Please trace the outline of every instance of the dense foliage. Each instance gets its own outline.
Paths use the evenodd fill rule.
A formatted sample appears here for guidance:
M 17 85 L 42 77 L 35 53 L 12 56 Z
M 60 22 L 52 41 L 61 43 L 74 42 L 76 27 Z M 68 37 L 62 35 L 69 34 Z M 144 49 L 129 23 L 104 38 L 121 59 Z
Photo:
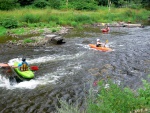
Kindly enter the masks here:
M 104 81 L 100 81 L 98 84 L 98 88 L 99 87 L 96 94 L 94 92 L 96 91 L 91 87 L 89 94 L 86 99 L 86 107 L 85 111 L 80 111 L 80 107 L 77 101 L 77 105 L 71 105 L 64 101 L 60 100 L 61 108 L 57 108 L 58 113 L 149 113 L 150 111 L 150 84 L 148 81 L 144 80 L 143 81 L 143 87 L 140 88 L 136 90 L 131 89 L 126 87 L 126 88 L 119 86 L 118 85 L 111 82 L 108 83 L 110 84 L 106 84 Z
M 143 112 L 149 111 L 150 105 L 149 98 L 150 100 L 150 85 L 146 80 L 142 80 L 144 85 L 136 91 L 129 88 L 125 88 L 121 87 L 116 84 L 110 82 L 109 85 L 108 83 L 106 88 L 106 84 L 102 81 L 99 82 L 100 89 L 99 87 L 98 93 L 96 97 L 96 99 L 91 100 L 91 98 L 89 98 L 88 105 L 87 113 L 92 113 L 90 112 L 99 113 L 127 113 L 140 111 Z
M 109 7 L 101 7 L 97 9 L 99 10 L 93 11 L 85 10 L 87 11 L 70 10 L 72 9 L 66 10 L 56 10 L 48 7 L 40 9 L 41 8 L 35 8 L 27 7 L 25 8 L 18 9 L 7 11 L 0 11 L 1 16 L 0 17 L 0 26 L 2 26 L 5 28 L 15 28 L 38 27 L 48 27 L 65 26 L 82 27 L 80 26 L 87 24 L 100 23 L 104 23 L 121 22 L 119 21 L 127 22 L 129 21 L 133 23 L 146 23 L 150 14 L 150 11 L 143 9 L 120 8 L 118 8 L 120 9 L 112 7 L 109 11 L 108 8 Z M 88 6 L 87 4 L 87 7 L 83 7 L 83 8 L 87 8 Z
M 0 0 L 0 10 L 10 10 L 15 8 L 19 6 L 19 2 L 18 4 L 17 0 Z
M 1 20 L 0 25 L 6 28 L 14 28 L 18 27 L 18 23 L 17 20 L 16 20 L 13 18 L 5 18 Z
M 149 8 L 150 6 L 150 1 L 148 0 L 0 0 L 0 10 L 10 10 L 19 7 L 19 6 L 23 7 L 27 6 L 41 8 L 50 7 L 56 9 L 68 9 L 85 10 L 95 10 L 99 7 L 97 6 L 111 6 L 120 7 L 124 7 L 139 8 L 140 5 L 140 7 Z

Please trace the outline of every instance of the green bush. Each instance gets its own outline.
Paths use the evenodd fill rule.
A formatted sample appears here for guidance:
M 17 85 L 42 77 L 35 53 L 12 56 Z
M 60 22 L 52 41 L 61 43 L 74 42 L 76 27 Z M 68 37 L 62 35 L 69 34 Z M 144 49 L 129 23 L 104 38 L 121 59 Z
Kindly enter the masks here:
M 18 27 L 18 23 L 17 20 L 16 20 L 13 18 L 6 18 L 1 21 L 3 22 L 0 22 L 3 27 L 8 28 L 17 28 Z
M 73 21 L 72 23 L 71 21 L 71 26 L 75 27 L 79 24 L 78 23 Z
M 99 86 L 100 86 L 99 92 L 96 99 L 93 101 L 88 103 L 87 112 L 87 113 L 91 113 L 90 111 L 94 112 L 95 113 L 129 113 L 130 111 L 134 111 L 138 109 L 143 109 L 147 108 L 148 109 L 150 105 L 150 84 L 144 80 L 143 79 L 144 87 L 145 88 L 139 88 L 141 89 L 137 92 L 132 92 L 134 91 L 128 88 L 122 88 L 119 86 L 115 84 L 110 82 L 108 88 L 106 88 L 104 83 L 103 82 L 99 82 Z
M 144 88 L 141 88 L 138 90 L 140 98 L 143 100 L 143 104 L 148 105 L 146 106 L 150 106 L 150 83 L 149 83 L 145 80 L 143 80 Z
M 0 0 L 0 10 L 9 10 L 13 9 L 17 7 L 19 7 L 19 3 L 17 3 L 17 0 Z
M 33 4 L 35 7 L 40 8 L 46 8 L 44 7 L 49 6 L 49 4 L 46 0 L 35 0 Z
M 56 29 L 52 29 L 52 32 L 56 32 L 57 30 Z
M 60 9 L 61 5 L 61 1 L 59 0 L 48 0 L 49 6 L 52 8 L 56 9 Z
M 124 16 L 127 17 L 132 17 L 136 14 L 131 10 L 127 10 L 124 12 Z
M 84 15 L 76 15 L 74 18 L 75 23 L 76 22 L 83 23 L 91 23 L 92 19 L 90 16 Z
M 59 21 L 59 17 L 54 15 L 50 15 L 48 18 L 48 22 L 54 21 L 57 22 Z
M 84 113 L 136 113 L 149 113 L 150 109 L 150 83 L 149 83 L 145 80 L 143 80 L 143 82 L 144 86 L 136 91 L 129 88 L 124 88 L 115 84 L 111 82 L 108 82 L 108 84 L 104 83 L 104 81 L 102 81 L 98 82 L 98 92 L 96 93 L 94 93 L 94 88 L 91 87 L 89 91 L 89 95 L 87 96 L 85 109 L 86 108 Z M 71 105 L 64 101 L 60 101 L 61 107 L 62 108 L 57 108 L 57 111 L 60 113 L 82 113 L 80 110 L 80 106 L 76 105 Z M 77 101 L 76 102 L 77 104 Z
M 97 10 L 98 8 L 97 4 L 96 3 L 96 2 L 80 1 L 76 2 L 72 2 L 72 3 L 74 7 L 74 9 L 79 10 Z
M 31 38 L 26 38 L 28 39 L 24 39 L 24 43 L 31 43 L 36 41 L 29 39 Z
M 40 16 L 37 15 L 27 14 L 21 17 L 23 18 L 21 19 L 23 22 L 30 23 L 38 23 L 40 20 Z
M 7 30 L 6 28 L 0 26 L 0 36 L 2 36 L 6 34 Z

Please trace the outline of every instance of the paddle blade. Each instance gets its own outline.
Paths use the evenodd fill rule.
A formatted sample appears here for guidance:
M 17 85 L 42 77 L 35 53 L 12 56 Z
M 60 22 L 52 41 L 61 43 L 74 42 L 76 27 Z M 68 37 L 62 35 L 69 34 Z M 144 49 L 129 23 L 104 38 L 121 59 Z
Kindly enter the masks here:
M 107 39 L 105 43 L 108 43 L 108 41 Z
M 38 66 L 32 66 L 29 68 L 33 71 L 35 71 L 39 70 Z
M 8 67 L 10 66 L 6 63 L 0 63 L 0 67 Z

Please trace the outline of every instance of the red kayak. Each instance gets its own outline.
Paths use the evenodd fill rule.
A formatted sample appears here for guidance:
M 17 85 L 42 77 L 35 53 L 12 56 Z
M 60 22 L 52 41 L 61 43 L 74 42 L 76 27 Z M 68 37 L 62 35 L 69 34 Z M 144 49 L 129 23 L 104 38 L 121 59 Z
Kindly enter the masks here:
M 109 28 L 105 29 L 107 28 L 103 29 L 100 30 L 103 32 L 109 32 L 110 29 Z
M 96 45 L 94 44 L 89 44 L 90 48 L 95 48 L 93 49 L 99 50 L 104 52 L 108 51 L 112 51 L 112 49 L 107 47 L 96 47 Z

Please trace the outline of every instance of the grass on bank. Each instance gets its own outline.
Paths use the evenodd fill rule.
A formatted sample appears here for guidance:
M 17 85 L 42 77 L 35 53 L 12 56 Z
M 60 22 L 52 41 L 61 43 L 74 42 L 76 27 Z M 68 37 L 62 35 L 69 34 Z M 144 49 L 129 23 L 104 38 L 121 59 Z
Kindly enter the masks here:
M 111 8 L 110 12 L 108 9 L 108 7 L 100 7 L 99 10 L 95 11 L 86 11 L 66 10 L 55 10 L 50 8 L 42 9 L 25 8 L 12 10 L 13 11 L 0 11 L 1 16 L 0 17 L 0 26 L 2 26 L 9 29 L 15 29 L 13 28 L 17 29 L 12 31 L 17 34 L 22 34 L 25 32 L 29 32 L 23 29 L 25 28 L 29 28 L 36 29 L 37 27 L 40 28 L 49 28 L 61 26 L 67 26 L 80 27 L 85 24 L 100 23 L 110 23 L 116 21 L 122 21 L 126 22 L 130 21 L 133 23 L 142 23 L 142 22 L 147 20 L 149 15 L 150 15 L 150 11 L 144 9 L 140 9 L 120 8 Z M 1 27 L 0 29 L 1 35 L 4 35 L 6 31 Z
M 0 26 L 0 36 L 2 36 L 6 34 L 7 30 L 6 28 Z
M 94 96 L 93 92 L 90 92 L 86 102 L 87 103 L 85 111 L 81 111 L 80 112 L 79 107 L 72 105 L 67 104 L 67 102 L 61 101 L 60 100 L 61 108 L 57 108 L 58 113 L 136 113 L 146 113 L 150 112 L 150 83 L 149 83 L 145 80 L 143 80 L 143 84 L 144 86 L 135 91 L 129 88 L 123 88 L 115 84 L 110 82 L 109 85 L 110 86 L 106 88 L 104 83 L 105 82 L 101 81 L 97 84 L 99 85 L 98 93 Z

